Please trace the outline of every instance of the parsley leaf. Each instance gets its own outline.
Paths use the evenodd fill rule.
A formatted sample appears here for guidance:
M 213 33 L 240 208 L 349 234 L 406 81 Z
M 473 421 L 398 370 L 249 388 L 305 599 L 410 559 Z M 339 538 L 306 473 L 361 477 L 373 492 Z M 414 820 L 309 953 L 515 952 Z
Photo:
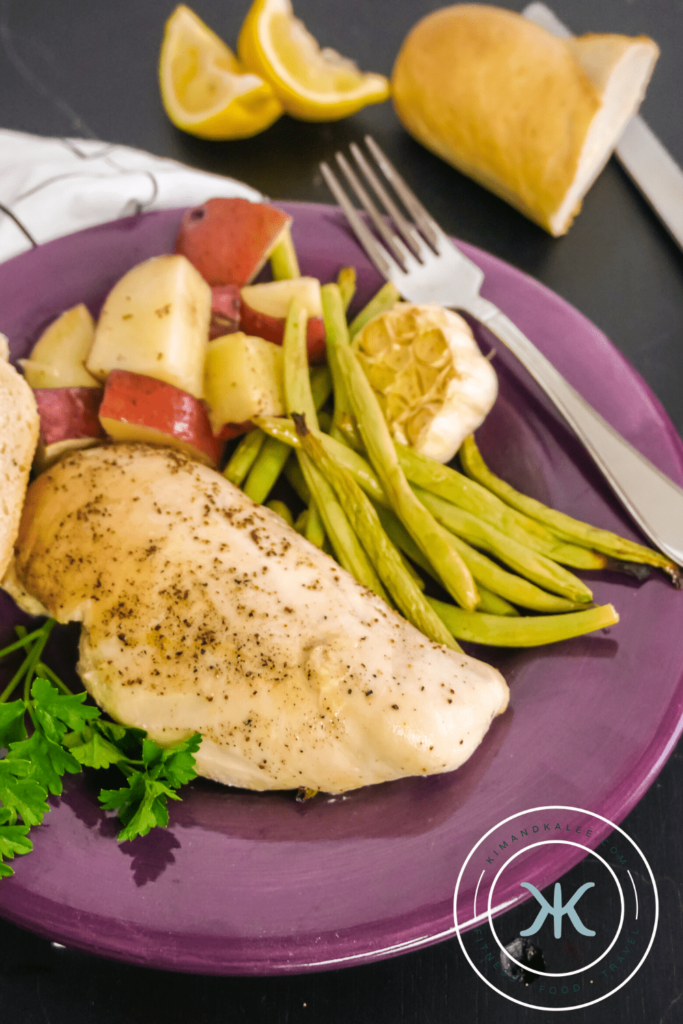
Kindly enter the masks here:
M 9 747 L 10 743 L 23 739 L 26 735 L 24 720 L 26 708 L 22 699 L 10 703 L 0 704 L 0 747 Z
M 25 854 L 32 850 L 32 843 L 27 837 L 29 830 L 29 825 L 18 825 L 10 823 L 11 817 L 9 810 L 0 807 L 0 877 L 8 877 L 14 873 L 11 867 L 3 863 L 3 859 L 13 859 L 15 855 Z
M 202 740 L 200 734 L 195 734 L 187 739 L 167 748 L 163 748 L 148 738 L 142 739 L 142 760 L 145 770 L 134 770 L 128 778 L 128 785 L 118 790 L 101 790 L 100 801 L 105 809 L 116 809 L 124 826 L 118 837 L 119 841 L 131 840 L 138 835 L 146 835 L 153 826 L 168 826 L 167 799 L 180 800 L 175 789 L 196 777 L 194 753 Z
M 197 777 L 194 754 L 199 748 L 201 741 L 201 736 L 198 732 L 187 739 L 167 748 L 161 747 L 149 739 L 145 739 L 143 743 L 143 761 L 147 769 L 153 773 L 157 772 L 161 777 L 165 778 L 172 787 L 178 788 Z
M 99 709 L 86 704 L 87 693 L 72 694 L 53 671 L 39 659 L 56 621 L 49 619 L 31 634 L 17 626 L 18 640 L 0 652 L 0 657 L 23 648 L 26 652 L 23 663 L 0 695 L 0 748 L 6 752 L 0 759 L 0 878 L 13 874 L 13 869 L 3 862 L 33 849 L 28 834 L 31 827 L 40 824 L 49 810 L 48 794 L 61 795 L 63 774 L 80 772 L 84 766 L 101 769 L 117 765 L 128 781 L 120 789 L 102 790 L 100 800 L 104 809 L 117 811 L 123 826 L 118 838 L 125 841 L 148 833 L 153 827 L 168 825 L 167 799 L 180 800 L 175 790 L 196 777 L 194 756 L 202 739 L 198 733 L 166 749 L 149 739 L 144 731 L 103 720 Z M 8 701 L 18 685 L 23 684 L 23 700 Z M 27 717 L 34 728 L 29 734 L 26 727 Z
M 168 814 L 166 803 L 168 797 L 177 800 L 181 798 L 161 780 L 152 778 L 149 774 L 136 771 L 128 778 L 128 786 L 117 790 L 101 790 L 100 800 L 104 809 L 116 809 L 124 827 L 118 835 L 119 841 L 131 840 L 138 835 L 144 836 L 155 826 L 168 826 Z
M 89 721 L 99 717 L 100 713 L 99 709 L 83 704 L 87 697 L 86 692 L 65 696 L 46 679 L 37 677 L 31 688 L 31 696 L 36 724 L 40 726 L 46 737 L 58 744 L 68 729 L 77 730 L 81 728 Z
M 11 744 L 7 760 L 10 764 L 15 758 L 22 758 L 30 762 L 32 766 L 31 777 L 41 784 L 50 794 L 61 795 L 63 789 L 61 777 L 67 772 L 74 774 L 81 772 L 81 765 L 72 754 L 59 744 L 48 738 L 37 729 L 30 737 L 22 741 Z
M 43 784 L 31 777 L 32 767 L 30 761 L 7 757 L 0 761 L 0 799 L 2 806 L 0 810 L 9 812 L 9 821 L 13 825 L 19 815 L 28 826 L 39 824 L 49 809 L 46 799 L 47 794 Z
M 81 765 L 99 769 L 107 768 L 114 764 L 129 760 L 126 754 L 116 742 L 124 738 L 126 731 L 125 727 L 98 720 L 88 725 L 79 732 L 73 732 L 64 737 L 63 744 Z

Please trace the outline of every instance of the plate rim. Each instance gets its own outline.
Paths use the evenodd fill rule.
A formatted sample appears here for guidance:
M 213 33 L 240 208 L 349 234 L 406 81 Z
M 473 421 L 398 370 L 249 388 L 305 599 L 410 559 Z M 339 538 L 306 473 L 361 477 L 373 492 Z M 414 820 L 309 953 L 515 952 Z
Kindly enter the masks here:
M 419 936 L 341 957 L 292 962 L 253 958 L 236 963 L 202 968 L 176 960 L 166 963 L 107 948 L 96 948 L 91 941 L 80 942 L 69 935 L 69 945 L 106 957 L 168 970 L 230 975 L 274 975 L 286 973 L 303 973 L 371 962 L 426 947 L 455 936 L 455 926 L 441 927 L 449 916 L 431 917 Z M 610 795 L 615 808 L 609 813 L 603 805 L 599 811 L 618 825 L 654 782 L 674 748 L 683 730 L 683 672 L 666 711 L 675 707 L 676 713 L 668 719 L 662 714 L 659 727 L 636 765 L 643 766 L 640 773 L 633 766 L 628 777 L 628 784 L 616 788 Z M 469 255 L 480 255 L 520 277 L 546 299 L 572 311 L 605 343 L 612 357 L 617 357 L 633 376 L 643 397 L 649 401 L 658 421 L 658 429 L 663 429 L 677 454 L 683 474 L 683 443 L 660 400 L 626 357 L 593 322 L 567 300 L 531 275 L 489 252 L 467 243 L 459 242 Z M 59 246 L 65 242 L 86 235 L 95 235 L 107 229 L 133 227 L 142 218 L 167 217 L 188 207 L 175 207 L 171 209 L 144 212 L 127 218 L 120 218 L 64 235 L 18 255 L 0 264 L 0 276 L 6 266 L 35 257 L 36 251 Z M 64 933 L 21 919 L 20 915 L 8 913 L 3 905 L 0 885 L 0 914 L 15 923 L 55 939 L 64 938 Z M 338 213 L 338 209 L 330 204 L 283 201 L 277 204 L 292 212 L 302 208 Z M 582 858 L 582 853 L 573 851 L 562 862 L 562 875 Z M 632 785 L 634 775 L 639 775 L 638 783 Z M 386 925 L 390 926 L 393 919 L 387 919 Z M 659 752 L 653 758 L 653 748 Z M 559 877 L 552 868 L 553 877 Z

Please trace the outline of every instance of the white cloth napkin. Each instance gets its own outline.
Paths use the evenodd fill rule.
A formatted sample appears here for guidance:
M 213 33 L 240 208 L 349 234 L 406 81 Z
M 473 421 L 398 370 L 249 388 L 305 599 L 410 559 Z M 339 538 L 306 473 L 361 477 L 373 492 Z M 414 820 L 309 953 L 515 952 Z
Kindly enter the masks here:
M 239 196 L 256 202 L 265 198 L 254 189 L 234 179 L 196 170 L 173 160 L 161 158 L 129 147 L 82 139 L 40 137 L 19 132 L 0 129 L 0 203 L 16 217 L 38 244 L 78 230 L 142 211 L 196 205 L 213 196 Z M 8 214 L 0 208 L 0 262 L 31 248 L 30 241 Z

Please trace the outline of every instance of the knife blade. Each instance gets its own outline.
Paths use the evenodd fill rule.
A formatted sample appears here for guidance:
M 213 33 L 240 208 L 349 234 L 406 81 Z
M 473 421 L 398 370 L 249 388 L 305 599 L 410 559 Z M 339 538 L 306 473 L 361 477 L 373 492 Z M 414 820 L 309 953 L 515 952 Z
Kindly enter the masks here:
M 671 155 L 640 115 L 635 115 L 628 124 L 615 150 L 615 154 L 631 179 L 642 193 L 680 247 L 683 248 L 683 172 Z M 572 34 L 548 7 L 540 2 L 532 2 L 521 12 L 525 17 L 559 37 L 567 37 Z

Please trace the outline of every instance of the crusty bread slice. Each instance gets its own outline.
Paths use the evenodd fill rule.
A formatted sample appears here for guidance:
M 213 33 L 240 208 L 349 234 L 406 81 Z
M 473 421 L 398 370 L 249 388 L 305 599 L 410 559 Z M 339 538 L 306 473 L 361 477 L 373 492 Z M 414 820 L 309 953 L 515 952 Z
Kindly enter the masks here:
M 39 435 L 39 416 L 35 400 L 31 389 L 24 379 L 8 362 L 8 345 L 4 336 L 0 334 L 0 581 L 2 581 L 13 554 L 14 545 L 17 535 L 31 466 Z
M 579 208 L 584 195 L 603 168 L 626 125 L 639 106 L 660 50 L 652 40 L 614 35 L 590 35 L 573 39 L 560 39 L 514 12 L 479 4 L 461 4 L 433 12 L 416 25 L 406 39 L 396 60 L 392 80 L 394 106 L 405 127 L 424 145 L 535 220 L 553 235 L 565 234 Z

